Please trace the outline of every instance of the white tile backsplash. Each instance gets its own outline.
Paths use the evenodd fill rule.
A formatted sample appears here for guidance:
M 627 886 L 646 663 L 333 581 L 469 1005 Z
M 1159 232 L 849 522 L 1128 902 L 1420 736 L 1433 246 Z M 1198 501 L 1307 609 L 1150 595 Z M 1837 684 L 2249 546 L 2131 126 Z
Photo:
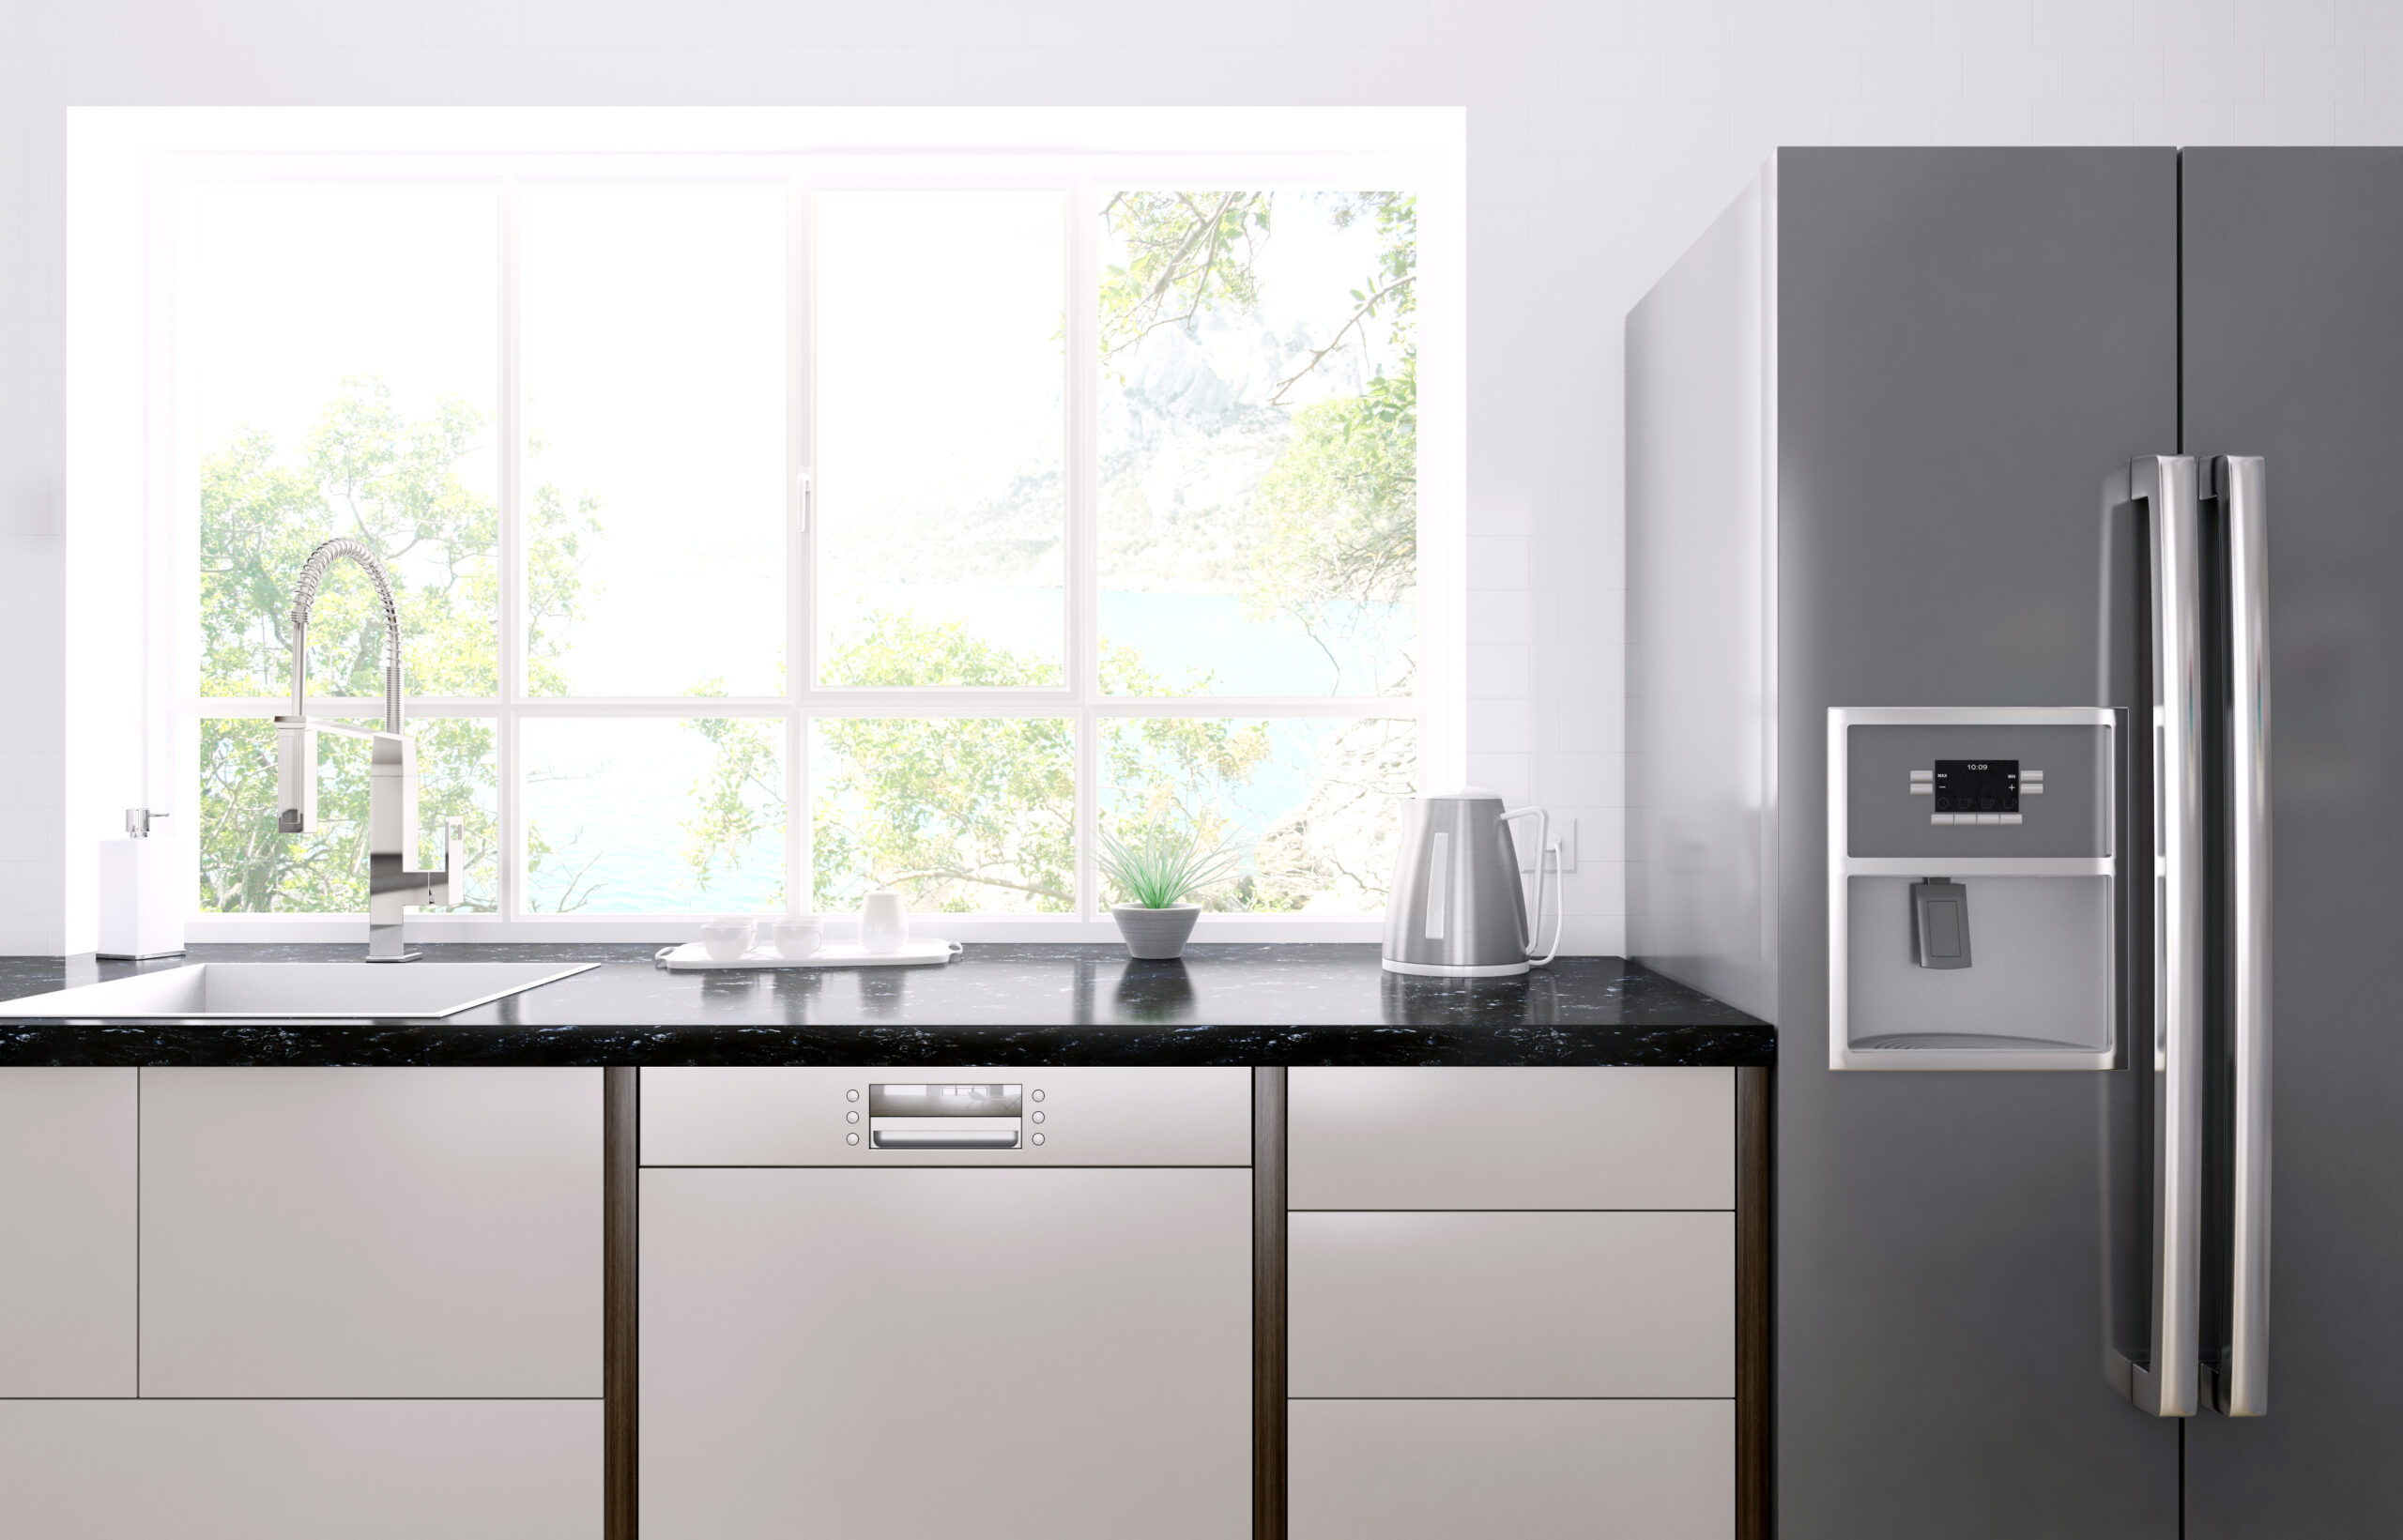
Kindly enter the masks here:
M 1466 687 L 1472 698 L 1521 698 L 1530 694 L 1530 646 L 1471 642 L 1466 648 Z
M 2403 5 L 2395 0 L 1228 0 L 1197 45 L 1188 14 L 1084 0 L 914 0 L 881 6 L 804 0 L 437 0 L 400 7 L 384 0 L 115 0 L 23 8 L 0 47 L 0 590 L 17 616 L 0 622 L 0 806 L 25 811 L 36 846 L 0 858 L 0 953 L 54 952 L 65 938 L 63 870 L 112 830 L 58 829 L 67 769 L 53 749 L 64 712 L 54 595 L 62 593 L 64 111 L 69 102 L 390 102 L 1461 104 L 1469 110 L 1467 667 L 1471 775 L 1514 797 L 1540 795 L 1580 818 L 1580 867 L 1569 879 L 1569 951 L 1624 947 L 1620 808 L 1624 777 L 1620 317 L 1779 144 L 2381 143 L 2403 139 Z
M 2368 60 L 2366 50 L 2328 47 L 2270 48 L 2262 51 L 2262 95 L 2267 100 L 2329 102 L 2360 99 L 2365 93 Z
M 1533 751 L 1535 704 L 1526 698 L 1471 697 L 1466 706 L 1466 740 L 1476 753 L 1520 754 Z

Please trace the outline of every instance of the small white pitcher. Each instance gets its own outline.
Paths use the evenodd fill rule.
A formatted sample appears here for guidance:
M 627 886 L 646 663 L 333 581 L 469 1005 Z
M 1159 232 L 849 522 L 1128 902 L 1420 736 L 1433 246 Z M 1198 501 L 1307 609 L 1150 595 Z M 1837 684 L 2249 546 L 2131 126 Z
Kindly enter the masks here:
M 866 894 L 859 915 L 859 945 L 864 952 L 876 954 L 888 954 L 899 951 L 909 940 L 910 924 L 903 895 L 896 891 L 881 888 Z

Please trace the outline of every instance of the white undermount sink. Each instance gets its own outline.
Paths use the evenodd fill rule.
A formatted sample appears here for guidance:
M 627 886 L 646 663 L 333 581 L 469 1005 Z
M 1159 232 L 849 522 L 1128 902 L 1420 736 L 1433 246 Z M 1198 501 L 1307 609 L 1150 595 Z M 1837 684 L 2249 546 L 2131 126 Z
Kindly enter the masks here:
M 282 1019 L 286 1018 L 408 1019 L 443 1017 L 588 970 L 594 963 L 423 962 L 379 966 L 361 962 L 287 963 L 208 962 L 136 975 L 0 1002 L 0 1016 L 118 1020 L 167 1018 Z

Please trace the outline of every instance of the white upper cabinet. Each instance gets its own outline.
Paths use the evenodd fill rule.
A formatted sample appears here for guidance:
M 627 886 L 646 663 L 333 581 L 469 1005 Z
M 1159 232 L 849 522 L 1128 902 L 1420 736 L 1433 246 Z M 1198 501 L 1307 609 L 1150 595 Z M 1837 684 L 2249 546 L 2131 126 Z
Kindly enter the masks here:
M 602 1394 L 602 1070 L 578 1068 L 177 1068 L 142 1071 L 141 1391 L 158 1396 L 594 1397 Z
M 137 1074 L 132 1068 L 0 1068 L 0 1397 L 131 1396 L 136 1389 Z

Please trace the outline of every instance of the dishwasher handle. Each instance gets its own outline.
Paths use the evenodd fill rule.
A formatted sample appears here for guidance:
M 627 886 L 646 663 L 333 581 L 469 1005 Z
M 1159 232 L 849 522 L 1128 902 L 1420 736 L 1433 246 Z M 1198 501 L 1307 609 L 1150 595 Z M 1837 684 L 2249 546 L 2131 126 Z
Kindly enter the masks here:
M 871 1117 L 869 1141 L 872 1148 L 889 1150 L 1008 1150 L 1021 1147 L 1021 1123 L 1018 1118 L 914 1117 Z

